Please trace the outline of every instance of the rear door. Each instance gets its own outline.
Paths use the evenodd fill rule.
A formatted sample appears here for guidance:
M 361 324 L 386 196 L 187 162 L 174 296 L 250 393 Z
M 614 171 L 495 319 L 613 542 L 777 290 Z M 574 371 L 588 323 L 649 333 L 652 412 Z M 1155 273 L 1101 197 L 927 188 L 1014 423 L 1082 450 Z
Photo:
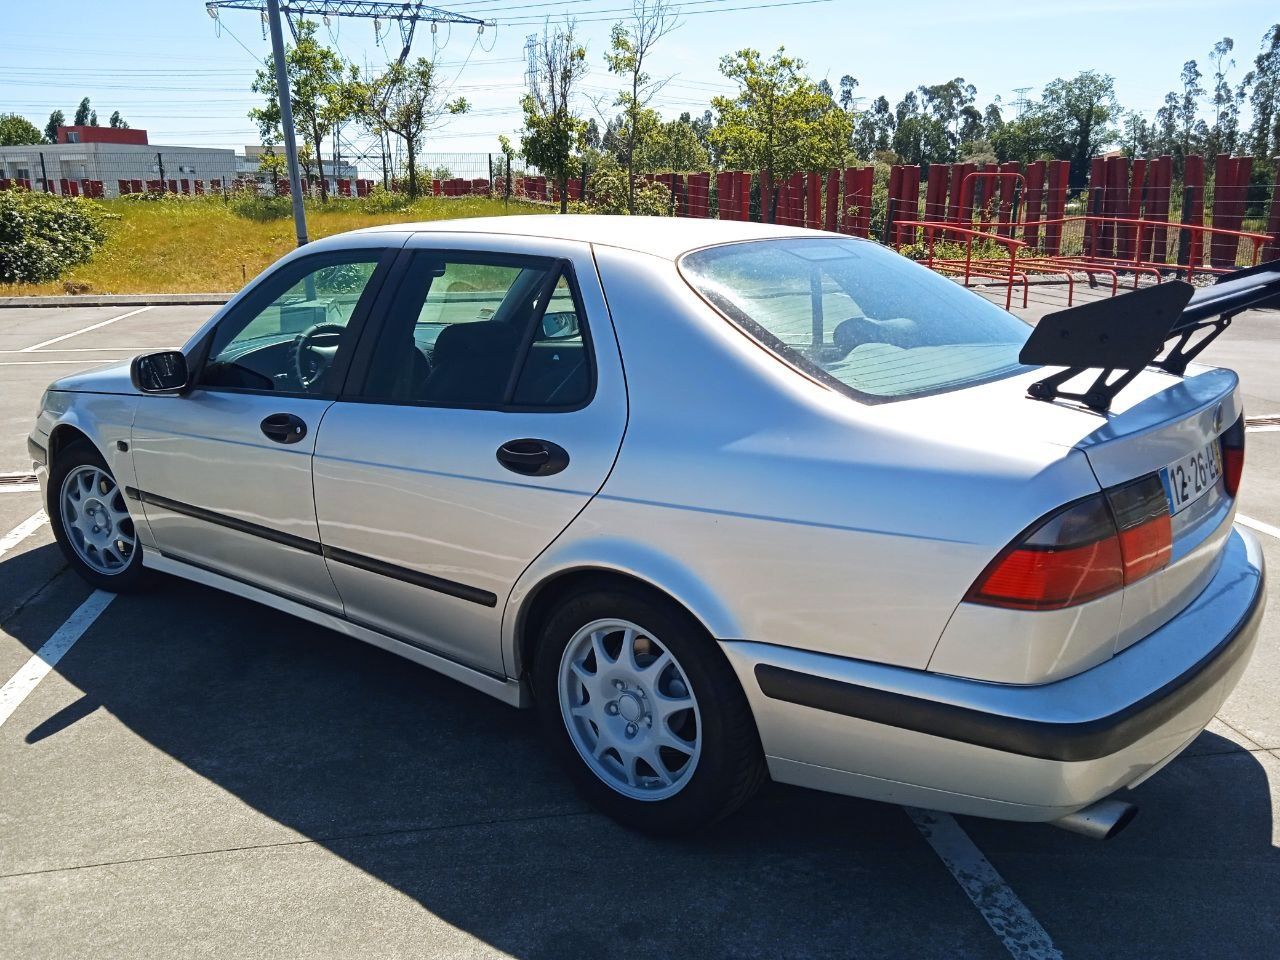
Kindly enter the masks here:
M 521 572 L 575 517 L 603 485 L 621 444 L 627 411 L 619 354 L 589 246 L 512 238 L 422 236 L 409 241 L 376 311 L 382 326 L 363 339 L 344 394 L 326 415 L 315 448 L 314 480 L 319 530 L 328 566 L 349 618 L 473 667 L 499 674 L 505 671 L 500 645 L 501 619 L 506 599 Z

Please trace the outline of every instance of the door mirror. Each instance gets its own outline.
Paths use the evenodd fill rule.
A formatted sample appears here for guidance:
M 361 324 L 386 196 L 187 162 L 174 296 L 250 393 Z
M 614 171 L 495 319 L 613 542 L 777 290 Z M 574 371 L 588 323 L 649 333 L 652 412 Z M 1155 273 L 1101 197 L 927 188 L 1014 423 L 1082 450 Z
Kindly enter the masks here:
M 185 355 L 179 351 L 164 351 L 151 354 L 138 356 L 132 361 L 130 373 L 133 386 L 144 393 L 165 393 L 181 391 L 189 384 L 189 372 Z
M 549 340 L 568 339 L 578 335 L 579 329 L 577 314 L 571 311 L 545 312 L 542 321 L 542 330 L 543 338 Z

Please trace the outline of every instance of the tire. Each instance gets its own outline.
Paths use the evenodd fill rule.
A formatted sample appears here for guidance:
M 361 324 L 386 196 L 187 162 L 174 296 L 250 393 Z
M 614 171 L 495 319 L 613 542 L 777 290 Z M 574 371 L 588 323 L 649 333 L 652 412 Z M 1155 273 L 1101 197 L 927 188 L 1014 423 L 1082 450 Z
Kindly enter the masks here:
M 763 755 L 749 703 L 721 650 L 689 614 L 667 598 L 638 586 L 612 585 L 569 597 L 553 610 L 540 631 L 533 666 L 533 690 L 543 730 L 550 747 L 585 798 L 619 823 L 653 835 L 684 834 L 730 815 L 750 799 L 766 777 Z M 623 656 L 629 641 L 634 657 Z
M 142 548 L 124 494 L 98 450 L 88 441 L 77 439 L 59 452 L 50 469 L 47 510 L 55 537 L 69 564 L 80 577 L 96 588 L 118 593 L 134 592 L 145 587 L 150 578 L 142 563 Z

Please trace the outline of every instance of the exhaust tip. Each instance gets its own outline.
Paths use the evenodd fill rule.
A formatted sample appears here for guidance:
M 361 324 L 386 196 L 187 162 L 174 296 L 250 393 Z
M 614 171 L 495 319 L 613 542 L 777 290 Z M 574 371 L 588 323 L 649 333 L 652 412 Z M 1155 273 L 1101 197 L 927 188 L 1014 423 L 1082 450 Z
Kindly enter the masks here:
M 1138 814 L 1139 809 L 1135 804 L 1115 799 L 1104 799 L 1051 822 L 1053 826 L 1099 840 L 1109 840 L 1126 828 Z

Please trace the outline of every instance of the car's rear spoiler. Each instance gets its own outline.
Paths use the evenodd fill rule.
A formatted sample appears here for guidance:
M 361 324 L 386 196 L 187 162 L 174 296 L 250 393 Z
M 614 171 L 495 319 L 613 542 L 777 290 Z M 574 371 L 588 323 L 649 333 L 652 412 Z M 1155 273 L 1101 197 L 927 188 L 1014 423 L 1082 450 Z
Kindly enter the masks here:
M 1107 410 L 1116 394 L 1149 365 L 1181 376 L 1190 362 L 1229 325 L 1233 317 L 1245 309 L 1280 305 L 1280 259 L 1223 275 L 1214 285 L 1199 289 L 1184 281 L 1167 281 L 1112 298 L 1095 301 L 1044 316 L 1025 343 L 1018 359 L 1024 364 L 1066 367 L 1062 372 L 1031 384 L 1028 395 L 1040 400 L 1072 399 L 1096 410 Z M 1102 371 L 1092 385 L 1082 393 L 1063 391 L 1063 384 L 1090 368 Z M 1168 345 L 1168 353 L 1157 361 Z

